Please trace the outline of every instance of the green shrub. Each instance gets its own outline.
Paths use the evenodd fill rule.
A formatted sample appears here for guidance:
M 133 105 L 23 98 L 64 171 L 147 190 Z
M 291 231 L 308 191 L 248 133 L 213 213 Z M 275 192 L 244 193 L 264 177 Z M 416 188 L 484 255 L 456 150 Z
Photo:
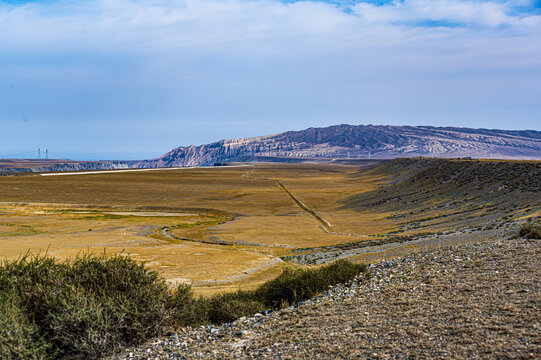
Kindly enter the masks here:
M 350 280 L 367 267 L 342 261 L 314 270 L 287 270 L 277 278 L 264 284 L 258 290 L 215 295 L 209 298 L 194 298 L 190 286 L 182 285 L 173 291 L 169 290 L 166 281 L 155 272 L 127 257 L 121 256 L 110 257 L 86 255 L 70 261 L 59 262 L 48 256 L 24 257 L 15 261 L 6 261 L 0 265 L 0 359 L 97 359 L 124 347 L 137 344 L 153 336 L 163 334 L 168 329 L 181 326 L 193 326 L 210 323 L 221 324 L 271 308 L 276 309 L 282 306 L 306 299 L 326 289 L 330 285 Z
M 66 289 L 55 299 L 48 299 L 43 305 L 46 314 L 41 320 L 41 329 L 47 336 L 49 342 L 58 352 L 57 356 L 68 358 L 79 358 L 83 359 L 96 358 L 118 348 L 123 345 L 122 336 L 119 326 L 122 322 L 123 313 L 119 311 L 111 304 L 107 304 L 107 299 L 98 300 L 93 296 L 75 288 L 70 291 Z
M 152 336 L 163 333 L 166 327 L 171 326 L 173 309 L 169 300 L 170 296 L 167 284 L 163 278 L 127 257 L 115 256 L 110 258 L 87 255 L 76 259 L 72 263 L 64 262 L 60 263 L 49 257 L 39 256 L 32 258 L 24 257 L 16 261 L 6 262 L 0 268 L 0 294 L 12 294 L 20 299 L 19 307 L 33 324 L 40 336 L 49 346 L 47 358 L 98 358 L 121 347 L 136 344 Z
M 5 360 L 24 359 L 41 359 L 45 358 L 46 352 L 48 346 L 40 339 L 37 326 L 31 321 L 20 307 L 19 300 L 14 294 L 6 293 L 0 293 L 0 358 Z
M 220 294 L 216 295 L 209 299 L 208 314 L 208 320 L 215 324 L 219 324 L 231 322 L 243 316 L 248 316 L 265 310 L 265 305 L 261 302 L 257 300 L 252 291 L 239 291 L 237 292 Z
M 99 299 L 106 299 L 109 306 L 116 312 L 120 311 L 121 316 L 116 319 L 112 316 L 107 317 L 112 320 L 116 320 L 122 335 L 122 343 L 134 344 L 160 333 L 169 325 L 173 311 L 168 307 L 170 295 L 166 280 L 155 271 L 151 271 L 142 264 L 137 262 L 126 256 L 117 256 L 109 258 L 103 257 L 86 256 L 76 259 L 72 267 L 72 277 L 74 282 L 86 292 Z
M 267 282 L 255 291 L 255 296 L 262 301 L 265 305 L 275 309 L 300 301 L 305 300 L 325 290 L 331 285 L 337 284 L 351 280 L 362 271 L 366 270 L 366 265 L 362 264 L 356 264 L 343 260 L 339 260 L 330 265 L 317 269 L 312 269 L 306 270 L 302 269 L 296 270 L 286 269 L 281 275 L 274 279 Z
M 541 225 L 538 225 L 528 222 L 524 224 L 523 224 L 519 230 L 518 233 L 518 237 L 524 237 L 528 239 L 541 239 Z
M 209 322 L 208 318 L 209 302 L 206 298 L 194 298 L 192 290 L 189 285 L 179 285 L 172 295 L 169 300 L 169 308 L 173 309 L 173 322 L 177 327 L 188 326 L 198 326 Z

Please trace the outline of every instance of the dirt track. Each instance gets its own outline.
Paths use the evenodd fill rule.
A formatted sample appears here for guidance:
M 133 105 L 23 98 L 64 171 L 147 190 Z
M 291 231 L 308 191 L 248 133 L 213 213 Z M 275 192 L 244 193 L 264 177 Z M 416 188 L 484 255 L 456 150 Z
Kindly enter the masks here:
M 287 189 L 283 183 L 278 180 L 274 180 L 277 185 L 294 201 L 296 205 L 319 222 L 321 227 L 325 233 L 330 234 L 347 236 L 360 237 L 365 238 L 369 236 L 364 235 L 345 233 L 336 232 L 332 230 L 332 225 L 325 219 L 316 212 L 308 207 L 303 203 Z

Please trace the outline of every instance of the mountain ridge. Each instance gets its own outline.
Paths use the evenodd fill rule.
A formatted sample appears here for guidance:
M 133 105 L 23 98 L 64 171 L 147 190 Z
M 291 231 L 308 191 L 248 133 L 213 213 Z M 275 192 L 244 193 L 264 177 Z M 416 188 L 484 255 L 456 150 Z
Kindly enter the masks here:
M 439 157 L 466 157 L 534 160 L 541 158 L 541 132 L 533 130 L 510 130 L 423 126 L 359 125 L 340 124 L 322 128 L 312 127 L 298 131 L 289 131 L 277 134 L 246 138 L 226 139 L 207 144 L 178 147 L 156 159 L 137 162 L 135 167 L 209 166 L 219 162 L 256 161 L 258 157 L 336 158 L 379 158 L 386 159 L 398 157 L 432 156 Z
M 331 159 L 390 159 L 400 157 L 462 157 L 522 160 L 541 160 L 541 131 L 531 130 L 515 130 L 481 129 L 453 127 L 373 125 L 355 125 L 341 124 L 322 128 L 312 127 L 298 131 L 289 131 L 276 134 L 245 138 L 225 139 L 207 144 L 176 147 L 157 159 L 120 161 L 90 161 L 52 160 L 30 166 L 26 163 L 14 160 L 0 165 L 0 175 L 15 173 L 50 172 L 170 167 L 205 166 L 212 166 L 218 163 L 237 162 L 271 161 L 280 162 L 327 161 Z

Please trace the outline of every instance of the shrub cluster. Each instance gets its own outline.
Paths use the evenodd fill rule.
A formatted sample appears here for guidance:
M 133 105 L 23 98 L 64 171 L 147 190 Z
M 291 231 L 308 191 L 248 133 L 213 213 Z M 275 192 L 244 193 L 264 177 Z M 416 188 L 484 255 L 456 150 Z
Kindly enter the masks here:
M 166 281 L 155 272 L 125 256 L 110 257 L 86 255 L 69 262 L 59 262 L 48 256 L 24 257 L 15 261 L 5 261 L 0 267 L 0 359 L 87 359 L 98 358 L 127 346 L 134 345 L 178 326 L 193 326 L 209 323 L 220 324 L 267 309 L 274 309 L 306 299 L 324 290 L 330 285 L 347 281 L 366 269 L 365 265 L 341 261 L 322 268 L 310 270 L 286 270 L 279 277 L 264 284 L 254 291 L 239 291 L 234 293 L 218 294 L 210 298 L 194 297 L 190 286 L 182 285 L 173 291 L 168 288 Z
M 349 281 L 361 272 L 366 270 L 366 264 L 356 264 L 343 260 L 339 260 L 329 265 L 316 269 L 301 269 L 295 270 L 287 269 L 278 277 L 263 284 L 254 292 L 255 298 L 259 300 L 267 307 L 275 309 L 292 304 L 296 302 L 308 299 L 323 291 L 332 285 Z
M 528 223 L 523 224 L 519 230 L 517 236 L 520 237 L 524 237 L 528 239 L 541 239 L 541 225 L 534 224 L 530 222 L 526 222 Z
M 134 344 L 160 333 L 169 325 L 173 310 L 168 304 L 169 299 L 167 283 L 155 273 L 127 257 L 115 256 L 110 258 L 90 256 L 79 257 L 72 262 L 60 263 L 49 257 L 39 256 L 33 258 L 25 257 L 16 261 L 6 262 L 0 267 L 0 296 L 10 301 L 2 301 L 3 310 L 0 314 L 1 331 L 6 332 L 0 336 L 0 358 L 95 358 L 126 345 Z

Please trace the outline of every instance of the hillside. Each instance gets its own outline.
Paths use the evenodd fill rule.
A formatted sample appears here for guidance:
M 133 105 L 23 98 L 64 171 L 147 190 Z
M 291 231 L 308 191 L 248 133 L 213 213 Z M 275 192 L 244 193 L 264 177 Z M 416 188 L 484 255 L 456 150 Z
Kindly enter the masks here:
M 539 337 L 540 276 L 539 241 L 521 240 L 478 243 L 409 255 L 402 258 L 371 265 L 372 278 L 360 277 L 348 283 L 334 286 L 318 297 L 281 310 L 240 319 L 230 324 L 184 329 L 170 336 L 155 339 L 143 346 L 131 348 L 107 360 L 148 359 L 421 359 L 535 359 L 541 356 Z
M 382 187 L 372 192 L 364 193 L 347 199 L 345 207 L 359 210 L 368 208 L 383 207 L 387 210 L 402 211 L 413 207 L 429 206 L 447 209 L 455 207 L 459 204 L 472 203 L 485 208 L 505 208 L 506 205 L 522 203 L 531 203 L 532 207 L 537 206 L 539 201 L 538 197 L 527 195 L 541 192 L 541 162 L 500 161 L 458 160 L 413 158 L 411 159 L 397 159 L 386 162 L 370 171 L 374 174 L 384 175 L 386 180 Z
M 443 157 L 467 157 L 517 159 L 537 159 L 541 157 L 541 132 L 532 130 L 522 131 L 494 130 L 445 127 L 413 126 L 351 125 L 338 125 L 324 128 L 311 128 L 300 131 L 291 131 L 279 134 L 249 138 L 225 140 L 198 146 L 178 147 L 157 159 L 139 162 L 136 167 L 209 166 L 217 162 L 238 161 L 253 161 L 267 157 L 324 158 L 377 158 L 386 159 L 398 157 L 428 156 Z
M 538 223 L 541 209 L 541 161 L 501 161 L 412 158 L 387 161 L 374 168 L 362 170 L 350 176 L 351 181 L 358 181 L 370 177 L 377 178 L 378 185 L 375 189 L 348 196 L 338 201 L 339 209 L 343 211 L 356 211 L 358 220 L 373 214 L 385 215 L 378 223 L 391 226 L 377 239 L 306 249 L 295 249 L 286 254 L 282 259 L 302 264 L 321 264 L 333 261 L 338 258 L 361 257 L 363 261 L 371 262 L 403 254 L 413 247 L 417 249 L 455 245 L 470 241 L 472 237 L 478 240 L 508 238 L 526 218 Z

